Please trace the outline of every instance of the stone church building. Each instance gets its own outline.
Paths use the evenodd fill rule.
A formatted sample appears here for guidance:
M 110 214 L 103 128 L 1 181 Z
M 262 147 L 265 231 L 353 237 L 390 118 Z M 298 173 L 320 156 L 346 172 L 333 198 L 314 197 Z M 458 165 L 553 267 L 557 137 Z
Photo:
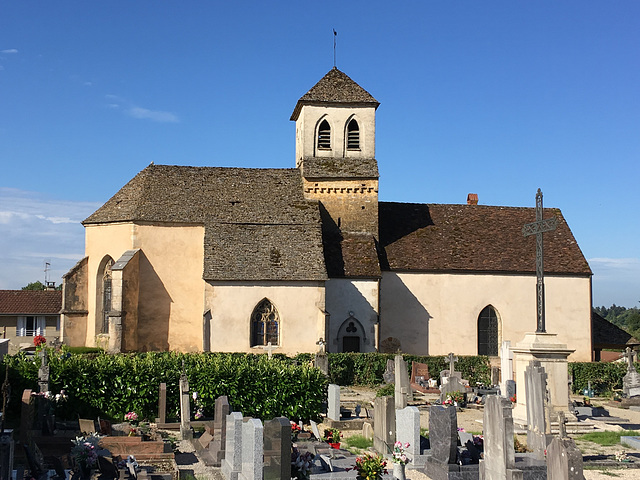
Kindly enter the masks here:
M 326 351 L 400 351 L 419 355 L 478 354 L 497 355 L 501 340 L 516 343 L 536 327 L 535 237 L 523 237 L 522 226 L 535 220 L 534 208 L 477 205 L 477 196 L 470 194 L 466 204 L 399 203 L 378 201 L 379 174 L 375 152 L 375 118 L 379 101 L 335 67 L 298 100 L 290 119 L 296 123 L 296 168 L 272 169 L 169 166 L 151 164 L 140 172 L 85 221 L 86 256 L 64 276 L 62 337 L 70 345 L 101 345 L 112 351 L 194 351 L 263 352 L 267 349 L 286 354 L 317 351 L 320 338 L 326 342 Z M 545 276 L 547 329 L 575 351 L 570 360 L 591 360 L 591 270 L 559 209 L 544 209 L 545 218 L 556 216 L 558 229 L 545 234 Z

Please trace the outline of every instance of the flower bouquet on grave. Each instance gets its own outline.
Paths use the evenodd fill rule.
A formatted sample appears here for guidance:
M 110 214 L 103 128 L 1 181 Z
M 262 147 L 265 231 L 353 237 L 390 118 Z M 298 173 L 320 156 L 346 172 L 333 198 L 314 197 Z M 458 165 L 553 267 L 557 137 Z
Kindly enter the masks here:
M 342 436 L 341 432 L 337 429 L 333 428 L 328 428 L 324 430 L 324 441 L 328 443 L 332 448 L 339 449 L 340 447 L 340 439 Z
M 447 393 L 446 398 L 443 404 L 447 406 L 452 405 L 456 406 L 461 405 L 464 403 L 464 398 L 465 398 L 463 393 L 459 391 L 455 391 Z
M 296 422 L 292 421 L 290 421 L 291 429 L 291 441 L 293 442 L 297 441 L 298 437 L 298 434 L 302 431 L 300 427 Z
M 33 340 L 34 346 L 36 347 L 36 351 L 40 350 L 46 346 L 46 338 L 42 335 L 36 335 Z
M 71 441 L 74 445 L 71 450 L 71 458 L 74 464 L 74 469 L 84 478 L 88 478 L 91 469 L 97 467 L 97 450 L 98 444 L 102 436 L 93 432 L 92 434 L 85 436 L 80 436 Z
M 363 480 L 381 480 L 383 475 L 387 473 L 386 467 L 387 463 L 381 455 L 375 455 L 366 453 L 362 456 L 358 456 L 356 459 L 355 469 L 357 472 L 357 478 Z
M 409 448 L 410 444 L 408 443 L 403 444 L 402 442 L 396 441 L 394 444 L 393 451 L 391 459 L 393 463 L 405 465 L 411 460 L 406 456 L 404 449 Z
M 291 478 L 301 480 L 309 480 L 313 461 L 315 455 L 310 452 L 300 453 L 297 447 L 292 446 L 291 463 Z
M 194 420 L 200 420 L 205 417 L 204 416 L 204 408 L 200 399 L 197 392 L 195 390 L 192 394 L 192 398 L 194 402 L 195 408 Z

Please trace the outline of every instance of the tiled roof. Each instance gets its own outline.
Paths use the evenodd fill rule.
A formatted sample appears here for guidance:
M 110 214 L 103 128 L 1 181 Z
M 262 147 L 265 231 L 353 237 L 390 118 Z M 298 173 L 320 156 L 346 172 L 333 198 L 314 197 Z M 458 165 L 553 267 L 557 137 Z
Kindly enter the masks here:
M 326 276 L 323 259 L 320 219 L 318 204 L 304 199 L 300 172 L 296 169 L 257 169 L 150 165 L 137 175 L 99 209 L 84 221 L 84 225 L 115 222 L 156 222 L 202 224 L 205 228 L 203 277 L 207 280 L 259 280 L 268 279 L 295 280 L 325 280 Z
M 633 336 L 604 318 L 594 311 L 592 311 L 592 344 L 594 349 L 613 348 L 624 348 L 628 346 L 640 344 Z
M 322 178 L 378 178 L 379 176 L 377 161 L 373 158 L 337 158 L 331 157 L 327 158 L 309 157 L 305 157 L 302 163 L 303 176 L 307 179 Z
M 324 241 L 326 266 L 329 277 L 373 277 L 378 278 L 381 274 L 375 240 L 372 235 L 363 233 L 341 233 L 334 229 L 332 232 L 325 232 Z
M 35 291 L 27 290 L 0 290 L 0 315 L 54 315 L 59 313 L 62 307 L 62 292 L 58 290 Z
M 379 215 L 381 256 L 382 268 L 391 270 L 500 272 L 511 273 L 535 273 L 536 246 L 534 236 L 524 237 L 522 233 L 522 225 L 535 221 L 535 209 L 529 208 L 471 205 L 413 204 L 379 202 Z M 544 234 L 544 269 L 546 273 L 581 275 L 587 276 L 591 274 L 590 268 L 560 211 L 556 209 L 544 209 L 543 219 L 556 215 L 558 223 L 557 230 Z
M 323 78 L 298 100 L 291 117 L 291 120 L 296 120 L 300 112 L 302 105 L 309 104 L 321 104 L 326 103 L 355 105 L 360 104 L 370 104 L 377 108 L 379 102 L 370 94 L 347 75 L 334 66 Z

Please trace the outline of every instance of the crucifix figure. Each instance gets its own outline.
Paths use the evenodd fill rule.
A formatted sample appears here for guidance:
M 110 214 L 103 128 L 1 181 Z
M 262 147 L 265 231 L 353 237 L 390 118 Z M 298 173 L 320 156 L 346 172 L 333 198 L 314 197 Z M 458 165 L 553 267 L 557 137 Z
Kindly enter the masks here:
M 445 357 L 449 362 L 449 376 L 453 376 L 454 370 L 454 365 L 458 360 L 457 356 L 456 356 L 451 352 Z
M 543 249 L 543 233 L 546 232 L 556 230 L 557 221 L 555 217 L 547 219 L 543 219 L 543 195 L 539 188 L 536 195 L 536 205 L 535 209 L 536 215 L 536 220 L 535 222 L 524 225 L 522 231 L 524 236 L 536 235 L 536 267 L 537 289 L 537 328 L 536 333 L 546 333 L 545 326 L 544 293 L 544 280 Z

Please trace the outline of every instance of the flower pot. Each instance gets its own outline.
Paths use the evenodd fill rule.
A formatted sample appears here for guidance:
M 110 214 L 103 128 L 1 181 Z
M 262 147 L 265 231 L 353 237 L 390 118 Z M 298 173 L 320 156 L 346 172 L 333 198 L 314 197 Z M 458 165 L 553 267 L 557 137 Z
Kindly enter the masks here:
M 397 463 L 393 463 L 393 475 L 394 479 L 401 480 L 406 480 L 405 471 L 406 464 Z
M 329 442 L 329 444 L 332 448 L 336 449 L 340 449 L 340 445 L 342 444 L 338 443 L 333 443 Z

